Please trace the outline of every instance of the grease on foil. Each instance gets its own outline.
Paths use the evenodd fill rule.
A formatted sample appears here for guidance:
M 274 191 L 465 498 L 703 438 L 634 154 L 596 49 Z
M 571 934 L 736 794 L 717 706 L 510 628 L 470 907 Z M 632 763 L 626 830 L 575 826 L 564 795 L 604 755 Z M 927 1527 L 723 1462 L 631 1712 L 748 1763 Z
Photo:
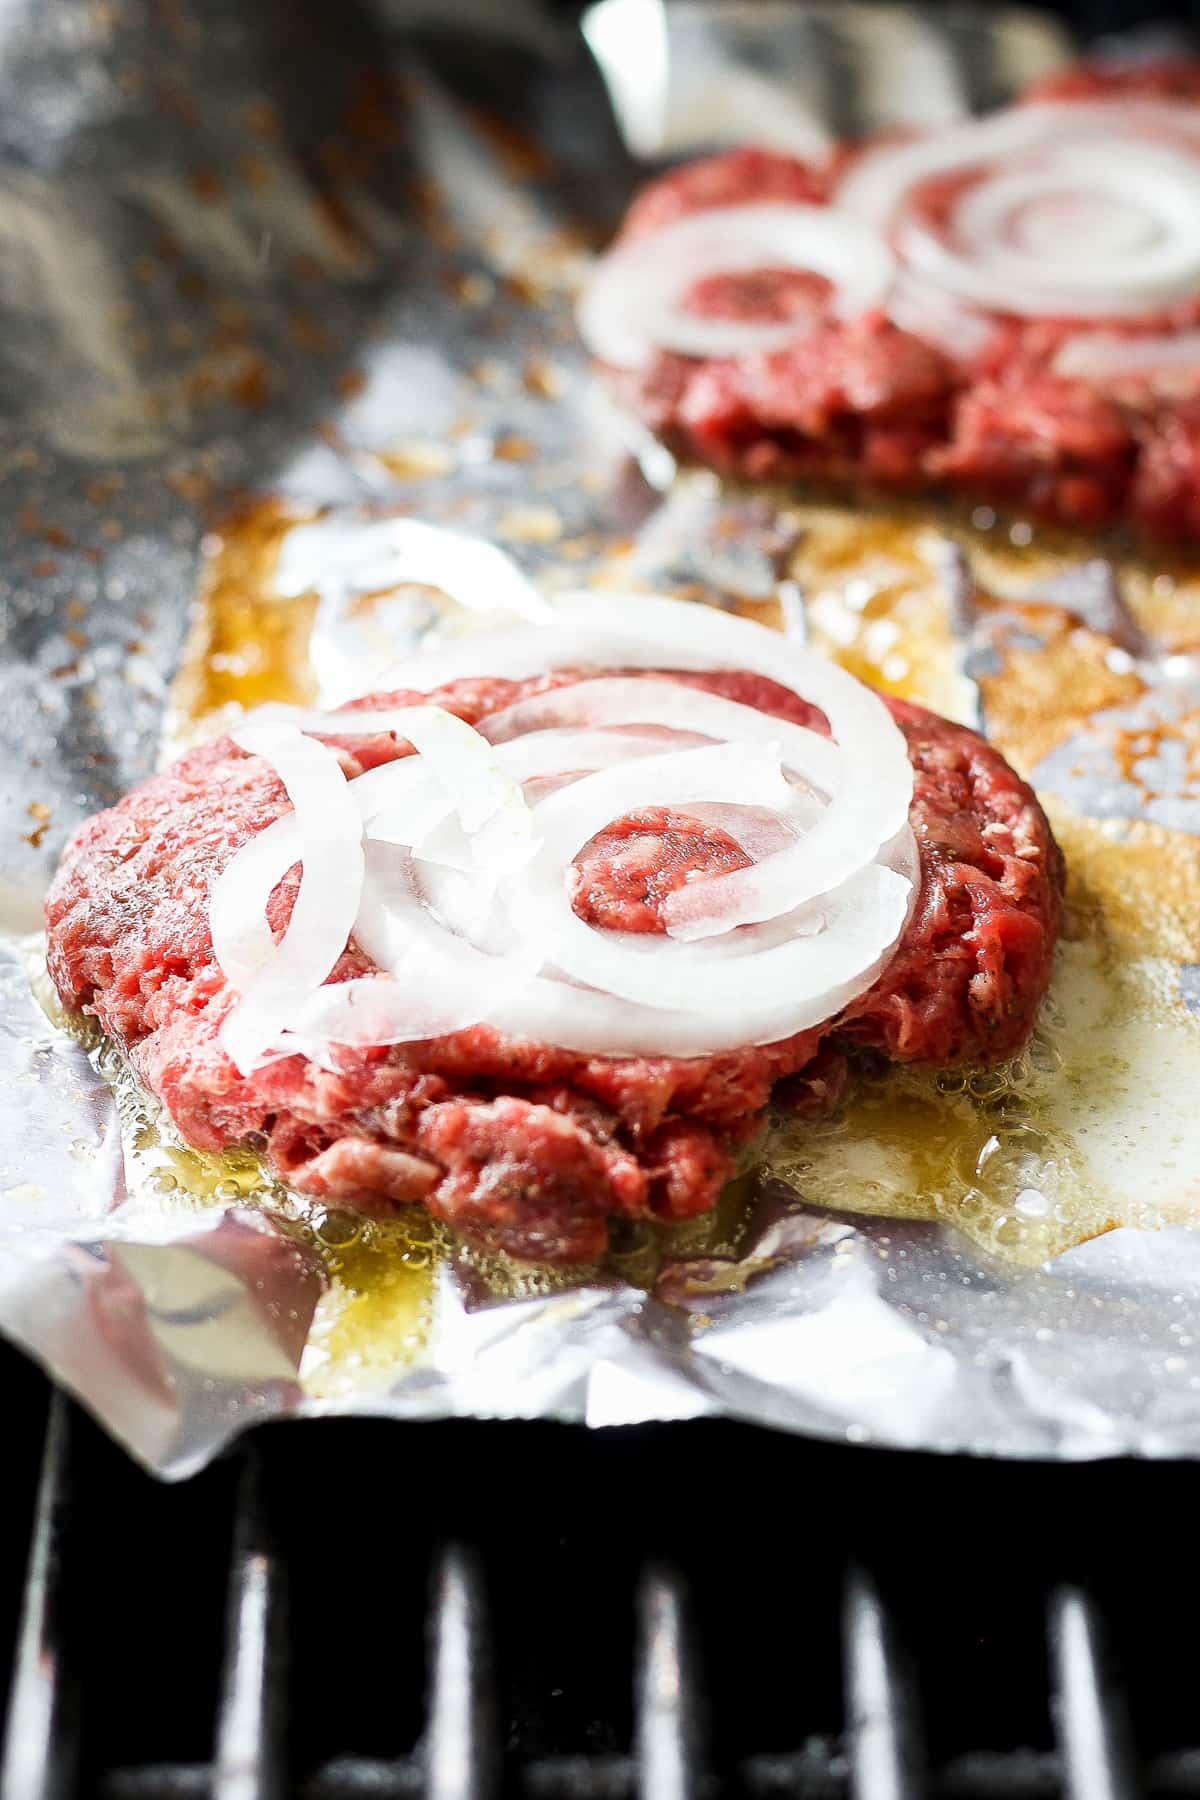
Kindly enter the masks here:
M 79 390 L 94 417 L 72 455 L 104 466 L 87 478 L 40 438 L 56 370 L 51 342 L 26 412 L 7 425 L 16 662 L 6 723 L 30 763 L 16 787 L 0 898 L 15 932 L 31 927 L 36 889 L 72 824 L 180 747 L 263 700 L 338 701 L 410 647 L 478 624 L 429 590 L 347 581 L 343 555 L 370 522 L 410 513 L 503 540 L 543 588 L 643 584 L 797 626 L 858 675 L 986 729 L 1044 794 L 1073 870 L 1069 925 L 1046 1012 L 1026 1056 L 996 1072 L 863 1078 L 838 1117 L 817 1125 L 776 1120 L 708 1221 L 626 1233 L 603 1266 L 564 1274 L 472 1252 L 418 1213 L 370 1222 L 287 1193 L 247 1151 L 211 1159 L 184 1146 L 114 1052 L 57 1015 L 28 937 L 0 942 L 0 1326 L 50 1366 L 149 1467 L 186 1475 L 258 1418 L 338 1412 L 566 1417 L 596 1425 L 722 1413 L 825 1436 L 1015 1455 L 1200 1454 L 1200 1365 L 1190 1331 L 1199 1303 L 1200 872 L 1189 690 L 1200 584 L 1184 568 L 1122 566 L 1122 590 L 1146 642 L 1114 634 L 1064 589 L 1080 549 L 985 512 L 938 527 L 912 509 L 842 509 L 675 472 L 587 381 L 570 320 L 570 289 L 626 198 L 619 160 L 598 180 L 594 149 L 608 125 L 594 72 L 527 60 L 513 96 L 516 112 L 543 120 L 544 145 L 456 97 L 453 70 L 378 47 L 393 84 L 384 98 L 320 56 L 333 143 L 327 189 L 310 195 L 271 123 L 284 99 L 242 90 L 247 18 L 221 42 L 228 102 L 203 144 L 215 172 L 200 196 L 169 165 L 145 191 L 147 246 L 133 260 L 94 206 L 66 209 L 116 297 L 101 349 L 121 338 L 117 388 L 97 364 Z M 343 562 L 337 579 L 276 580 L 293 531 L 319 517 Z M 983 586 L 965 622 L 944 579 L 947 545 L 963 545 Z M 880 97 L 866 74 L 855 92 L 852 32 L 837 91 L 867 116 Z M 273 219 L 267 180 L 243 180 L 252 153 L 280 184 L 283 211 Z M 377 283 L 403 244 L 403 288 Z M 994 78 L 1006 27 L 995 23 L 985 61 Z M 185 603 L 198 595 L 175 689 Z

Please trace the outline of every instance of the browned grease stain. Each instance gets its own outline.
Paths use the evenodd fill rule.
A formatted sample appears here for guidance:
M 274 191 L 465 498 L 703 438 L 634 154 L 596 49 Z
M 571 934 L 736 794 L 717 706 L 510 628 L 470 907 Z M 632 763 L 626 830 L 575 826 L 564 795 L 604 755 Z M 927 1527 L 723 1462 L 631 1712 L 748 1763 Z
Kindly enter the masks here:
M 802 539 L 789 568 L 804 595 L 812 642 L 859 677 L 887 693 L 914 699 L 951 718 L 970 719 L 972 696 L 962 674 L 940 559 L 947 543 L 956 540 L 966 551 L 977 579 L 980 620 L 1000 668 L 979 678 L 990 738 L 1023 774 L 1070 736 L 1097 710 L 1133 701 L 1146 685 L 1115 642 L 1063 606 L 1035 598 L 1037 585 L 1060 575 L 1089 550 L 1067 534 L 1040 529 L 1027 540 L 1019 526 L 972 527 L 953 515 L 938 523 L 916 506 L 872 507 L 864 511 L 831 504 L 798 502 L 794 493 L 780 488 L 777 503 Z M 1200 646 L 1200 571 L 1182 561 L 1137 562 L 1113 553 L 1123 593 L 1132 616 L 1168 653 Z M 778 607 L 749 609 L 769 623 L 781 623 Z
M 34 801 L 29 803 L 26 809 L 29 817 L 35 822 L 30 830 L 20 835 L 33 847 L 39 848 L 49 830 L 52 813 L 51 807 L 43 802 Z
M 1040 527 L 1029 543 L 1011 541 L 1014 528 L 1001 523 L 986 531 L 959 525 L 953 530 L 969 549 L 980 580 L 1001 593 L 1036 576 L 1054 576 L 1088 555 L 1104 554 L 1116 565 L 1126 603 L 1142 627 L 1170 653 L 1200 646 L 1200 569 L 1193 558 L 1160 549 L 1136 557 L 1117 544 L 1098 544 Z
M 447 475 L 456 467 L 457 457 L 452 447 L 433 439 L 412 439 L 404 441 L 385 451 L 372 452 L 376 459 L 400 479 L 429 479 Z
M 281 598 L 272 585 L 284 537 L 294 525 L 311 516 L 279 500 L 255 500 L 225 520 L 206 542 L 206 559 L 193 624 L 172 694 L 175 717 L 188 727 L 227 707 L 249 708 L 269 702 L 310 703 L 316 698 L 316 681 L 309 659 L 309 644 L 318 602 L 314 592 L 294 598 Z
M 1080 624 L 1059 608 L 1027 606 L 1020 609 L 1023 623 L 1043 640 L 1039 648 L 1020 644 L 1017 629 L 1000 629 L 993 640 L 1001 672 L 980 679 L 989 737 L 1021 773 L 1028 774 L 1041 758 L 1081 729 L 1094 712 L 1136 700 L 1145 690 L 1145 682 L 1133 671 L 1114 667 L 1106 660 L 1113 648 L 1112 641 Z
M 541 355 L 533 355 L 528 358 L 524 366 L 522 377 L 526 391 L 537 398 L 552 399 L 560 397 L 566 385 L 566 378 L 562 369 Z
M 499 538 L 511 542 L 550 544 L 561 538 L 563 528 L 561 515 L 551 506 L 522 505 L 509 508 L 498 519 L 496 528 Z
M 1182 791 L 1190 798 L 1200 798 L 1200 711 L 1194 708 L 1182 712 L 1172 718 L 1156 717 L 1132 727 L 1122 728 L 1114 734 L 1114 757 L 1122 777 L 1137 789 L 1143 801 L 1153 800 L 1155 793 L 1142 771 L 1144 761 L 1158 757 L 1172 744 L 1181 747 L 1184 786 Z
M 481 107 L 471 107 L 466 110 L 470 120 L 495 154 L 502 170 L 510 179 L 519 183 L 534 182 L 545 179 L 552 171 L 552 164 L 543 147 L 529 134 L 510 122 Z

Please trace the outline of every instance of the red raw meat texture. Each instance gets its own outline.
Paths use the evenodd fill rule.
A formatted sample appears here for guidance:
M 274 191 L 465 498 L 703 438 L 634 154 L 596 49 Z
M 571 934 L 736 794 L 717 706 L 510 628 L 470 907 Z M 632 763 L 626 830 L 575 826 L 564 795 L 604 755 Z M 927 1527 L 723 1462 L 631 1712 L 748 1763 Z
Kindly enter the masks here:
M 333 1069 L 294 1054 L 241 1076 L 219 1044 L 219 1025 L 236 998 L 214 958 L 208 916 L 211 885 L 241 844 L 287 810 L 286 796 L 270 765 L 222 738 L 193 750 L 81 827 L 68 847 L 47 901 L 50 971 L 65 1005 L 93 1013 L 193 1145 L 208 1151 L 250 1144 L 295 1188 L 370 1212 L 417 1200 L 458 1229 L 524 1258 L 580 1262 L 603 1252 L 610 1218 L 680 1219 L 709 1210 L 732 1167 L 731 1149 L 756 1129 L 773 1091 L 787 1105 L 819 1109 L 837 1099 L 854 1046 L 903 1061 L 1005 1058 L 1024 1042 L 1048 982 L 1060 912 L 1062 861 L 1035 795 L 979 736 L 902 700 L 886 702 L 906 738 L 916 778 L 911 818 L 921 851 L 922 889 L 908 930 L 882 977 L 837 1020 L 784 1041 L 696 1059 L 588 1056 L 506 1036 L 485 1024 L 417 1044 L 338 1051 Z M 659 906 L 688 870 L 739 867 L 743 852 L 719 830 L 656 808 L 606 828 L 578 858 L 574 905 L 580 916 L 617 930 L 662 931 Z M 580 675 L 561 673 L 526 681 L 462 680 L 432 694 L 373 695 L 356 705 L 440 704 L 471 721 Z M 825 720 L 786 689 L 755 675 L 671 676 L 823 731 Z M 409 745 L 386 735 L 342 741 L 347 774 L 409 753 Z M 298 867 L 275 890 L 268 915 L 277 934 L 287 925 L 299 877 Z M 371 965 L 352 941 L 330 979 L 370 973 Z
M 1176 304 L 1169 312 L 1107 320 L 995 315 L 995 329 L 970 357 L 902 330 L 879 311 L 841 319 L 829 308 L 827 284 L 782 268 L 709 279 L 687 296 L 692 311 L 721 318 L 771 320 L 819 307 L 817 327 L 784 349 L 709 359 L 659 351 L 645 368 L 604 370 L 619 398 L 681 457 L 752 479 L 796 479 L 896 492 L 942 491 L 1080 530 L 1125 526 L 1149 540 L 1200 542 L 1200 367 L 1171 370 L 1166 380 L 1142 372 L 1099 381 L 1055 374 L 1054 354 L 1081 331 L 1158 335 L 1200 329 L 1200 298 Z M 641 237 L 696 209 L 773 200 L 825 204 L 863 147 L 844 143 L 819 164 L 749 147 L 681 167 L 651 184 L 634 200 L 618 242 Z M 1193 102 L 1200 99 L 1200 60 L 1178 59 L 1119 69 L 1076 67 L 1029 91 L 1027 102 L 1141 99 Z M 918 204 L 931 219 L 961 186 L 961 177 L 923 183 Z

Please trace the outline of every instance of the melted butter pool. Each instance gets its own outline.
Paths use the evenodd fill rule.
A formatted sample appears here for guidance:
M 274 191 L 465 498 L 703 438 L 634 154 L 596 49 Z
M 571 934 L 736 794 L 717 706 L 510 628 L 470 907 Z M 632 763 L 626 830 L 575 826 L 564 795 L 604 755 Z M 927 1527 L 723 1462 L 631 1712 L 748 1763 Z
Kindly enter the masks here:
M 768 1135 L 765 1160 L 806 1201 L 824 1208 L 950 1222 L 982 1250 L 1031 1266 L 1120 1224 L 1147 1228 L 1200 1222 L 1200 1022 L 1180 995 L 1177 964 L 1162 956 L 1127 957 L 1086 895 L 1074 903 L 1050 991 L 1032 1041 L 1022 1056 L 994 1069 L 944 1072 L 896 1068 L 862 1079 L 835 1118 L 814 1124 L 777 1121 Z
M 216 1155 L 186 1145 L 159 1103 L 141 1086 L 125 1057 L 109 1042 L 95 1037 L 91 1054 L 115 1095 L 124 1150 L 128 1196 L 154 1208 L 193 1211 L 241 1204 L 268 1212 L 278 1228 L 312 1248 L 320 1258 L 326 1280 L 301 1363 L 300 1380 L 316 1397 L 334 1397 L 359 1387 L 383 1385 L 419 1360 L 432 1324 L 438 1262 L 451 1252 L 448 1235 L 418 1208 L 409 1208 L 386 1220 L 370 1220 L 298 1194 L 272 1176 L 252 1149 L 234 1149 Z

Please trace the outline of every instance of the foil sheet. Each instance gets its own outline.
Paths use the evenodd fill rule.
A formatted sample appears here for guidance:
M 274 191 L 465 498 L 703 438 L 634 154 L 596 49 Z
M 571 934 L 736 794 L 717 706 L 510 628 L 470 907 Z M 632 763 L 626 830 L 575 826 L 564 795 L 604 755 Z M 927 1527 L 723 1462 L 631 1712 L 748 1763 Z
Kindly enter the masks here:
M 146 1467 L 184 1477 L 261 1419 L 338 1413 L 552 1417 L 598 1426 L 718 1413 L 827 1437 L 985 1454 L 1070 1458 L 1200 1454 L 1200 1236 L 1185 1227 L 1187 1195 L 1149 1231 L 1122 1225 L 1030 1268 L 991 1254 L 950 1224 L 805 1205 L 803 1183 L 759 1179 L 736 1254 L 668 1262 L 650 1292 L 613 1270 L 501 1294 L 470 1257 L 443 1256 L 430 1268 L 425 1324 L 412 1350 L 316 1381 L 329 1246 L 280 1192 L 245 1181 L 191 1204 L 170 1203 L 154 1122 L 132 1115 L 110 1058 L 49 1021 L 35 992 L 40 892 L 73 825 L 152 769 L 166 732 L 189 731 L 188 676 L 173 690 L 198 592 L 242 595 L 261 628 L 314 590 L 305 678 L 336 701 L 408 646 L 459 625 L 427 593 L 387 589 L 387 518 L 409 512 L 499 541 L 549 590 L 616 578 L 798 614 L 835 640 L 849 592 L 801 594 L 790 561 L 806 525 L 784 502 L 676 472 L 588 381 L 569 318 L 572 283 L 617 219 L 645 160 L 754 134 L 801 146 L 842 130 L 990 105 L 1069 54 L 1058 30 L 1028 11 L 602 1 L 578 32 L 529 5 L 463 7 L 449 33 L 437 7 L 342 8 L 18 0 L 0 23 L 0 454 L 2 853 L 0 860 L 0 1327 L 79 1397 Z M 1197 673 L 1171 633 L 1150 642 L 1087 581 L 1065 604 L 1106 634 L 1113 669 L 1149 672 L 1139 692 L 1099 708 L 1046 750 L 1035 772 L 1046 793 L 1107 829 L 1200 830 L 1193 768 L 1171 732 L 1130 764 L 1148 712 L 1179 722 Z M 944 679 L 958 713 L 1005 731 L 997 673 L 1011 654 L 1052 652 L 1023 614 L 975 606 L 970 579 L 947 567 L 957 647 Z M 272 695 L 279 668 L 256 669 L 254 633 L 204 650 L 209 708 Z M 1165 960 L 1185 1004 L 1200 1008 L 1196 960 Z M 1200 1146 L 1182 1155 L 1193 1187 Z

